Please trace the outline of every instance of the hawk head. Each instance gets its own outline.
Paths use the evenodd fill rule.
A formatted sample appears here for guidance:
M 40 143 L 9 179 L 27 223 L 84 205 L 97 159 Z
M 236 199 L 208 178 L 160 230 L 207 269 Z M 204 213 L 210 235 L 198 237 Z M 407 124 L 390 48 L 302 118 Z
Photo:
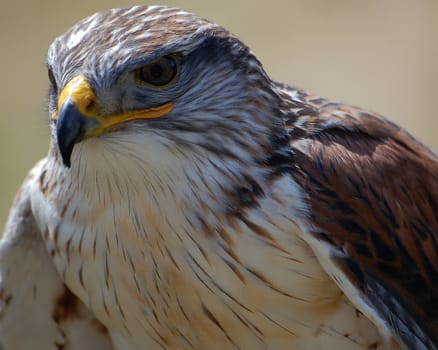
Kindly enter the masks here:
M 272 154 L 284 138 L 280 98 L 258 61 L 245 45 L 223 28 L 189 13 L 166 7 L 139 7 L 116 9 L 98 13 L 80 22 L 53 42 L 49 50 L 47 63 L 51 82 L 50 109 L 53 142 L 52 149 L 65 166 L 75 168 L 99 165 L 103 167 L 114 161 L 122 168 L 128 159 L 142 167 L 163 174 L 178 161 L 203 163 L 201 167 L 216 166 L 215 159 L 219 160 L 222 171 L 238 172 L 237 168 L 270 163 L 263 155 Z

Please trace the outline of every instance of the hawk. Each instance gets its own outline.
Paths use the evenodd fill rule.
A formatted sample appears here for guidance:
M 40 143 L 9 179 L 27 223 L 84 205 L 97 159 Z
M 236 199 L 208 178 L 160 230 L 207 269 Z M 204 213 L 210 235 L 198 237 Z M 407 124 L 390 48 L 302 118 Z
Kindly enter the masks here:
M 33 349 L 56 350 L 101 349 L 135 350 L 146 349 L 310 349 L 413 349 L 438 349 L 438 156 L 401 128 L 377 114 L 343 104 L 335 103 L 270 79 L 247 46 L 221 26 L 176 8 L 140 6 L 101 12 L 86 18 L 55 40 L 49 49 L 47 61 L 50 83 L 49 107 L 51 139 L 48 155 L 31 170 L 15 199 L 0 247 L 0 342 L 2 350 Z

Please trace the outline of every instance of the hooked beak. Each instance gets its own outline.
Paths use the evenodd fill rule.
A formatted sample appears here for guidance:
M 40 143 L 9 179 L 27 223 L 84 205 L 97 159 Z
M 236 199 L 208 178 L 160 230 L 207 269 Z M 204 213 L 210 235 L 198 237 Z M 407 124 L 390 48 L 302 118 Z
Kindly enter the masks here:
M 99 108 L 96 95 L 91 86 L 84 75 L 81 74 L 74 77 L 63 89 L 58 100 L 58 107 L 52 116 L 52 120 L 56 122 L 56 132 L 58 145 L 64 166 L 71 167 L 71 155 L 75 145 L 86 138 L 98 136 L 115 129 L 121 124 L 131 120 L 148 119 L 158 118 L 167 115 L 173 108 L 173 103 L 169 102 L 159 106 L 151 108 L 139 110 L 129 111 L 123 113 L 104 116 Z

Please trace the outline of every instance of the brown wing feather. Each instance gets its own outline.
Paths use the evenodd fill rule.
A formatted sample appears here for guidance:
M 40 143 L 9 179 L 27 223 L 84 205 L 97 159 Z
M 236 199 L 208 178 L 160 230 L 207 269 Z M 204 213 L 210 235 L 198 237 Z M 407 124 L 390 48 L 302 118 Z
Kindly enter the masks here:
M 382 118 L 347 106 L 332 104 L 326 104 L 314 109 L 317 113 L 294 125 L 300 125 L 290 131 L 292 148 L 297 169 L 294 176 L 307 192 L 311 209 L 312 236 L 330 245 L 330 257 L 354 285 L 358 288 L 363 299 L 384 321 L 396 337 L 411 349 L 438 349 L 438 160 L 432 152 L 398 127 Z

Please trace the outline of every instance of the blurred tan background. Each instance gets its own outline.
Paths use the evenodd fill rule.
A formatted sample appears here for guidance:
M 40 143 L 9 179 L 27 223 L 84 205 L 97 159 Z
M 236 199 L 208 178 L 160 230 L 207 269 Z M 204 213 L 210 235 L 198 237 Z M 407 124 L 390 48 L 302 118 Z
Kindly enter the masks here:
M 219 23 L 238 35 L 251 47 L 264 64 L 265 68 L 272 77 L 310 90 L 323 96 L 375 110 L 401 124 L 431 147 L 438 149 L 437 125 L 438 79 L 438 0 L 329 0 L 199 1 L 191 0 L 150 2 L 182 7 Z M 80 19 L 102 9 L 129 6 L 139 1 L 108 0 L 65 1 L 59 0 L 23 0 L 11 1 L 1 0 L 0 25 L 0 106 L 0 225 L 3 226 L 13 195 L 27 172 L 37 160 L 45 155 L 48 144 L 48 127 L 46 107 L 47 75 L 44 62 L 46 51 L 52 40 Z

